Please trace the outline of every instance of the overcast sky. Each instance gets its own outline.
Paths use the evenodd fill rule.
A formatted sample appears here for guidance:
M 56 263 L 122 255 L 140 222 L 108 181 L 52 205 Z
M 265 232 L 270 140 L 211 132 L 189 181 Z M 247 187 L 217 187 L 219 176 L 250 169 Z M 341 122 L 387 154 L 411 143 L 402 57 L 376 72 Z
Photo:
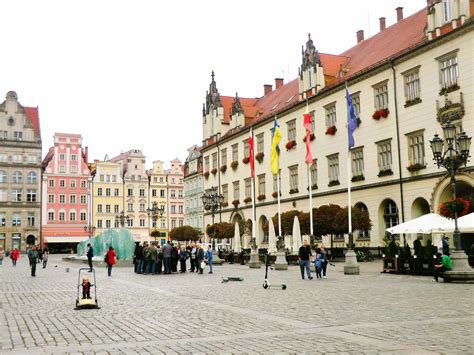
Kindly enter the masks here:
M 366 38 L 379 32 L 378 17 L 385 16 L 388 27 L 396 21 L 395 7 L 402 6 L 406 17 L 424 7 L 427 0 L 344 0 L 281 1 L 277 0 L 197 1 L 110 0 L 78 1 L 15 0 L 0 2 L 0 98 L 1 102 L 9 90 L 15 90 L 23 106 L 39 106 L 44 155 L 52 144 L 54 132 L 81 133 L 89 150 L 91 159 L 103 159 L 106 154 L 112 157 L 130 149 L 142 149 L 147 158 L 147 167 L 154 160 L 164 160 L 167 166 L 175 156 L 184 161 L 189 147 L 202 141 L 202 106 L 213 69 L 220 94 L 233 96 L 237 90 L 240 97 L 261 97 L 264 83 L 273 84 L 275 77 L 284 77 L 285 82 L 296 77 L 301 60 L 301 48 L 310 32 L 319 52 L 338 54 L 356 44 L 356 31 L 363 28 Z

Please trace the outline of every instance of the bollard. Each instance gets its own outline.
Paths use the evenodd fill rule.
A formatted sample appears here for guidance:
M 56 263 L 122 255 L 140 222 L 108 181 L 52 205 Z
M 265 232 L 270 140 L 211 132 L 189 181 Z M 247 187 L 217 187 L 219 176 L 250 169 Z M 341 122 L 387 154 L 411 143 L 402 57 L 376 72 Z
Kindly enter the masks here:
M 67 272 L 69 272 L 69 268 L 67 268 L 69 267 L 65 268 L 65 272 L 69 273 Z

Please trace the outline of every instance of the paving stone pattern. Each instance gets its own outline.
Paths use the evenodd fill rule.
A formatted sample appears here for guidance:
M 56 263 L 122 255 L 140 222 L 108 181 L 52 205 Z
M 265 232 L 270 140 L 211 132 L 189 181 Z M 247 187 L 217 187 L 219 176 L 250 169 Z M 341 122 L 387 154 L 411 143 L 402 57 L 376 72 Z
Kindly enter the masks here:
M 122 354 L 229 353 L 388 354 L 474 354 L 474 285 L 434 283 L 427 277 L 380 274 L 381 262 L 361 263 L 361 276 L 344 276 L 342 262 L 328 269 L 328 279 L 301 280 L 298 267 L 290 267 L 288 271 L 270 271 L 270 282 L 287 284 L 288 290 L 262 288 L 264 269 L 252 269 L 239 265 L 215 266 L 214 274 L 136 275 L 129 266 L 113 268 L 112 277 L 107 277 L 105 268 L 97 269 L 97 281 L 100 310 L 74 311 L 77 288 L 77 271 L 80 265 L 62 261 L 59 255 L 51 255 L 47 269 L 37 268 L 37 278 L 30 277 L 26 258 L 21 258 L 16 269 L 6 259 L 0 269 L 0 352 L 16 354 Z M 221 283 L 222 276 L 243 276 L 245 281 Z

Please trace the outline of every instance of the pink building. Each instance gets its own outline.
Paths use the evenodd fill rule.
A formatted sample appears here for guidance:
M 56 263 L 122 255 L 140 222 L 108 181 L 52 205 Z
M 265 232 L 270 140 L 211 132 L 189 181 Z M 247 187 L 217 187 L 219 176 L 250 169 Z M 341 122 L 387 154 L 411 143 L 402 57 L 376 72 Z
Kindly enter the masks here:
M 171 161 L 171 169 L 165 171 L 167 176 L 168 192 L 168 223 L 170 230 L 176 227 L 183 226 L 184 222 L 184 188 L 183 177 L 184 179 L 183 166 L 178 158 Z
M 87 162 L 87 147 L 82 150 L 82 136 L 78 134 L 55 133 L 54 138 L 54 146 L 50 148 L 42 164 L 43 171 L 42 190 L 42 244 L 51 249 L 62 250 L 73 248 L 80 242 L 88 238 L 90 234 L 85 229 L 90 220 L 89 201 L 89 186 L 91 179 L 91 174 Z

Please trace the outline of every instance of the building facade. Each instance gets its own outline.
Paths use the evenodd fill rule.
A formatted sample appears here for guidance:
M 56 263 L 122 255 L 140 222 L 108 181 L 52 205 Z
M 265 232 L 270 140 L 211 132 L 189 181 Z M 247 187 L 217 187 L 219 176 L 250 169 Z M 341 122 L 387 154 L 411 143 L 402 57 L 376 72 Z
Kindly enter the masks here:
M 221 96 L 213 74 L 203 110 L 203 157 L 204 191 L 215 186 L 225 196 L 221 216 L 224 222 L 252 221 L 252 193 L 250 177 L 248 135 L 252 126 L 255 145 L 255 168 L 257 240 L 261 248 L 266 246 L 265 224 L 277 211 L 277 178 L 270 173 L 270 149 L 275 116 L 282 133 L 279 159 L 282 213 L 293 209 L 309 212 L 309 175 L 312 183 L 313 207 L 332 203 L 347 207 L 349 178 L 352 191 L 352 205 L 368 212 L 373 224 L 371 231 L 354 231 L 356 245 L 376 248 L 381 245 L 387 228 L 438 209 L 439 204 L 451 198 L 450 182 L 445 170 L 435 166 L 429 144 L 435 133 L 442 135 L 442 123 L 449 119 L 456 125 L 458 132 L 464 131 L 470 136 L 474 136 L 473 89 L 473 5 L 466 0 L 429 1 L 427 7 L 406 18 L 401 7 L 397 9 L 397 22 L 386 28 L 385 18 L 380 18 L 380 32 L 366 40 L 362 31 L 357 31 L 357 45 L 338 55 L 319 53 L 309 36 L 304 48 L 298 77 L 286 84 L 280 79 L 275 79 L 275 88 L 271 85 L 264 85 L 264 95 L 259 99 Z M 473 201 L 474 168 L 472 160 L 457 176 L 457 194 Z M 345 94 L 346 82 L 358 120 L 358 126 L 354 133 L 355 147 L 348 153 L 347 110 Z M 311 116 L 313 163 L 308 166 L 305 161 L 303 116 L 307 109 Z M 324 236 L 322 241 L 335 247 L 344 247 L 348 238 L 334 241 Z M 211 216 L 205 213 L 204 226 L 211 223 Z M 242 239 L 243 245 L 248 247 L 249 237 Z
M 87 161 L 87 147 L 82 149 L 82 136 L 78 134 L 54 133 L 54 146 L 50 148 L 42 163 L 43 174 L 42 179 L 42 243 L 50 249 L 65 251 L 75 247 L 77 243 L 89 237 L 85 227 L 91 224 L 90 213 L 90 195 L 91 175 Z
M 157 216 L 156 224 L 151 217 L 149 221 L 152 230 L 156 230 L 159 234 L 159 237 L 155 238 L 162 245 L 167 241 L 169 229 L 168 218 L 169 213 L 168 210 L 168 191 L 167 174 L 164 169 L 162 161 L 154 161 L 152 169 L 148 171 L 150 185 L 149 186 L 150 191 L 149 192 L 150 199 L 149 208 L 153 207 L 154 202 L 160 210 Z
M 18 101 L 18 97 L 15 92 L 11 91 L 7 93 L 5 101 L 0 104 L 0 246 L 9 251 L 15 248 L 25 251 L 27 245 L 40 244 L 41 194 L 41 153 L 42 149 L 38 108 L 22 106 Z
M 171 161 L 171 168 L 165 171 L 167 175 L 168 197 L 168 223 L 171 231 L 174 228 L 179 227 L 184 225 L 184 197 L 183 166 L 178 158 Z
M 192 226 L 203 233 L 203 217 L 204 211 L 202 201 L 202 196 L 204 192 L 203 187 L 203 166 L 202 155 L 199 147 L 196 145 L 188 149 L 188 156 L 184 165 L 184 209 L 185 213 L 184 218 L 184 224 Z

